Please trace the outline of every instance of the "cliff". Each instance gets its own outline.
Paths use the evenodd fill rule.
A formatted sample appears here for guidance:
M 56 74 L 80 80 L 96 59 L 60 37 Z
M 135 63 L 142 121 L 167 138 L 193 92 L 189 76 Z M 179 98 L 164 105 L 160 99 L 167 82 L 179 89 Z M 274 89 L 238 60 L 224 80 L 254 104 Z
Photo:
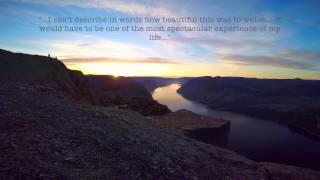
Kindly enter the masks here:
M 80 71 L 70 70 L 60 61 L 56 59 L 48 57 L 35 55 L 31 55 L 18 53 L 14 53 L 0 49 L 0 82 L 3 83 L 17 82 L 25 84 L 42 85 L 53 88 L 80 101 L 93 102 L 93 95 L 91 92 L 83 75 Z
M 292 128 L 298 131 L 306 133 L 315 137 L 320 137 L 320 81 L 312 80 L 290 79 L 266 79 L 244 78 L 220 77 L 201 77 L 189 81 L 180 88 L 178 92 L 187 98 L 201 102 L 209 106 L 214 109 L 231 111 L 245 114 L 264 119 L 279 121 L 287 124 Z
M 186 135 L 190 137 L 207 143 L 221 146 L 225 146 L 227 142 L 228 138 L 229 131 L 230 125 L 230 121 L 222 119 L 196 114 L 187 110 L 183 109 L 175 112 L 170 113 L 160 116 L 152 116 L 152 121 L 153 121 L 163 127 L 171 128 Z M 211 138 L 213 137 L 221 137 L 219 138 Z
M 173 128 L 179 131 L 187 131 L 185 132 L 191 131 L 197 129 L 203 128 L 222 129 L 228 129 L 230 123 L 231 122 L 223 119 L 218 119 L 211 117 L 199 115 L 187 110 L 182 109 L 162 116 L 155 116 L 151 118 L 157 123 L 162 126 L 169 127 Z

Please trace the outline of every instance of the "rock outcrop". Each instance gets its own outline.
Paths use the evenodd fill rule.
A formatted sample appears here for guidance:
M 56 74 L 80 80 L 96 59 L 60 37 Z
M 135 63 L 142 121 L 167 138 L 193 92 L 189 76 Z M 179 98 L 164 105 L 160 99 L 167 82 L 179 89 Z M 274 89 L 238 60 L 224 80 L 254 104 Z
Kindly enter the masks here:
M 174 129 L 181 132 L 186 135 L 190 137 L 204 142 L 221 146 L 225 146 L 228 140 L 228 136 L 230 125 L 230 121 L 196 114 L 190 111 L 182 109 L 162 116 L 155 116 L 151 117 L 153 121 L 163 127 L 173 128 Z
M 23 54 L 19 53 L 14 53 L 0 49 L 0 83 L 17 82 L 26 84 L 39 85 L 43 85 L 60 91 L 67 95 L 71 96 L 78 100 L 93 103 L 93 95 L 91 92 L 83 75 L 81 71 L 70 70 L 60 61 L 54 58 L 47 57 L 43 56 Z
M 190 111 L 184 109 L 161 116 L 156 116 L 152 117 L 153 121 L 162 126 L 167 127 L 174 128 L 175 130 L 188 132 L 197 129 L 208 128 L 218 130 L 226 130 L 228 129 L 230 125 L 230 121 L 227 120 L 210 117 L 196 114 Z

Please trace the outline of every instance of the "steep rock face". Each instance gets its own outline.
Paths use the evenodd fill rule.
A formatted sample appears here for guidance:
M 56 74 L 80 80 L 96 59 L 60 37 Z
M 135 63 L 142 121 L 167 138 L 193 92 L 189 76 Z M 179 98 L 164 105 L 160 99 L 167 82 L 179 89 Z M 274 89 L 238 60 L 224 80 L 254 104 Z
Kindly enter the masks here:
M 18 82 L 28 84 L 39 85 L 43 85 L 51 87 L 75 98 L 78 100 L 82 100 L 92 102 L 93 98 L 89 88 L 86 83 L 85 77 L 83 75 L 80 71 L 75 71 L 67 69 L 65 65 L 60 61 L 56 59 L 48 57 L 33 55 L 14 53 L 0 49 L 0 80 L 2 83 L 11 82 Z
M 228 129 L 230 122 L 230 121 L 222 119 L 219 119 L 211 117 L 200 115 L 184 109 L 182 109 L 175 112 L 170 113 L 162 116 L 155 116 L 151 118 L 157 123 L 162 126 L 169 127 L 173 128 L 179 131 L 187 131 L 185 132 L 191 131 L 197 129 L 203 128 L 222 129 Z
M 180 88 L 178 92 L 187 98 L 201 102 L 215 109 L 226 110 L 247 114 L 255 117 L 283 122 L 295 129 L 320 138 L 319 120 L 320 114 L 320 81 L 312 80 L 303 80 L 297 79 L 285 80 L 263 79 L 248 78 L 208 77 L 202 77 L 191 80 Z
M 161 126 L 175 129 L 190 137 L 207 143 L 221 146 L 225 146 L 228 141 L 228 137 L 230 125 L 230 121 L 218 118 L 200 115 L 184 109 L 161 116 L 155 116 L 151 117 L 153 121 Z M 214 137 L 220 137 L 218 138 L 212 138 Z
M 125 77 L 116 77 L 105 75 L 88 75 L 87 77 L 88 83 L 90 87 L 93 91 L 96 96 L 99 105 L 108 106 L 112 106 L 116 105 L 118 108 L 125 109 L 131 109 L 141 113 L 142 114 L 147 116 L 152 115 L 162 115 L 170 112 L 167 106 L 160 104 L 152 98 L 151 94 L 148 91 L 143 85 L 137 82 L 131 80 Z

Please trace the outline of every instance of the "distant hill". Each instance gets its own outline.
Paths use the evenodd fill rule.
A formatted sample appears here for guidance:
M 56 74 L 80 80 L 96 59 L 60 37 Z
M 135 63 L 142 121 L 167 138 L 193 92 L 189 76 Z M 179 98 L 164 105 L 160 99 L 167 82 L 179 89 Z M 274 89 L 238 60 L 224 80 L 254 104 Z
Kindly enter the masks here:
M 153 99 L 150 93 L 144 86 L 144 85 L 129 78 L 125 77 L 115 77 L 108 75 L 87 75 L 86 77 L 89 86 L 95 95 L 96 98 L 99 105 L 107 106 L 111 106 L 115 105 L 120 108 L 125 109 L 131 109 L 141 113 L 141 114 L 149 116 L 152 115 L 162 115 L 170 112 L 168 107 L 159 103 Z
M 174 83 L 178 83 L 182 84 L 186 82 L 191 79 L 192 79 L 192 77 L 188 77 L 174 78 L 156 77 L 126 77 L 129 79 L 138 82 L 142 84 L 151 92 L 158 87 L 165 86 Z
M 281 121 L 287 124 L 294 129 L 320 138 L 320 81 L 314 80 L 288 79 L 260 79 L 252 78 L 230 77 L 198 77 L 200 78 L 193 79 L 184 84 L 178 91 L 181 94 L 187 98 L 201 102 L 209 106 L 214 109 L 227 110 L 250 115 L 256 117 L 271 120 Z
M 111 75 L 86 75 L 86 78 L 88 81 L 89 86 L 95 90 L 95 92 L 99 93 L 108 92 L 113 92 L 118 94 L 118 95 L 131 97 L 133 96 L 137 96 L 149 98 L 152 98 L 151 94 L 148 91 L 142 84 L 134 81 L 129 78 L 125 77 L 115 77 Z

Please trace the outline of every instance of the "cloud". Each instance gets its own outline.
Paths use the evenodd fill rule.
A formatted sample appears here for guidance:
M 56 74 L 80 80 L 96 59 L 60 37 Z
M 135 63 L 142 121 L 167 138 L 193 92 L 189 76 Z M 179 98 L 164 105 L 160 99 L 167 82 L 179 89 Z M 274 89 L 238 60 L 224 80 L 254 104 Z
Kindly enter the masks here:
M 280 67 L 296 69 L 314 71 L 318 70 L 316 66 L 319 66 L 320 55 L 319 51 L 300 50 L 290 49 L 285 49 L 279 53 L 272 55 L 248 55 L 236 54 L 224 55 L 220 55 L 220 59 L 225 63 L 233 64 L 241 66 L 265 66 Z
M 185 44 L 196 44 L 202 46 L 212 53 L 205 56 L 203 54 L 202 58 L 206 58 L 210 61 L 219 60 L 217 61 L 223 64 L 230 64 L 238 66 L 252 66 L 277 67 L 311 71 L 315 71 L 319 70 L 320 64 L 320 50 L 292 49 L 287 48 L 275 43 L 275 41 L 270 40 L 266 39 L 262 39 L 256 38 L 257 39 L 238 37 L 229 38 L 227 37 L 211 37 L 206 37 L 208 38 L 199 37 L 191 38 L 185 37 L 181 37 L 174 39 L 176 43 Z
M 20 41 L 27 46 L 44 47 L 37 53 L 45 55 L 49 53 L 61 59 L 80 58 L 95 57 L 108 57 L 119 58 L 123 57 L 128 58 L 128 57 L 132 58 L 151 57 L 156 56 L 151 48 L 130 43 L 116 41 L 111 39 L 103 38 L 92 35 L 77 34 L 71 35 L 62 39 L 58 38 L 50 39 L 24 39 Z
M 311 50 L 293 49 L 284 49 L 280 54 L 281 56 L 286 57 L 293 58 L 297 60 L 304 61 L 309 61 L 315 63 L 320 63 L 320 50 Z
M 173 64 L 175 65 L 184 64 L 184 63 L 174 60 L 170 59 L 157 57 L 137 58 L 122 58 L 102 57 L 89 57 L 87 58 L 77 58 L 63 59 L 62 61 L 68 65 L 68 64 L 87 63 L 117 63 L 124 64 L 137 63 L 164 64 Z
M 10 14 L 14 14 L 16 16 L 22 16 L 36 18 L 43 17 L 47 17 L 47 15 L 43 13 L 38 12 L 33 10 L 28 9 L 19 7 L 11 7 L 10 9 L 8 8 L 1 8 L 2 13 Z
M 173 13 L 172 12 L 162 6 L 156 5 L 155 4 L 152 6 L 148 6 L 142 3 L 138 3 L 134 1 L 124 0 L 93 0 L 89 1 L 85 0 L 45 0 L 47 1 L 39 0 L 16 0 L 16 2 L 28 3 L 39 4 L 55 5 L 60 6 L 75 6 L 83 8 L 107 9 L 123 13 L 125 13 L 133 15 L 156 15 L 154 16 L 163 15 L 170 15 Z
M 245 48 L 249 47 L 254 48 L 273 48 L 277 47 L 277 45 L 273 43 L 266 41 L 259 40 L 255 39 L 249 39 L 239 38 L 235 39 L 215 38 L 217 37 L 197 38 L 180 37 L 173 40 L 183 43 L 193 43 L 206 46 L 216 46 L 232 48 Z

